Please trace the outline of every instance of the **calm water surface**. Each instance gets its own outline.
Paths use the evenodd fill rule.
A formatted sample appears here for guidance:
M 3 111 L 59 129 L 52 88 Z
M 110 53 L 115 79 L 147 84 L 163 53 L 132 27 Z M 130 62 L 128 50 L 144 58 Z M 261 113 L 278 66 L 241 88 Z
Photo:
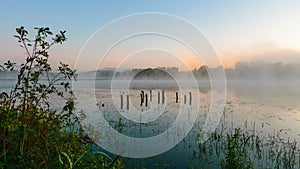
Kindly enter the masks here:
M 280 133 L 281 137 L 294 139 L 300 143 L 300 91 L 299 84 L 295 83 L 280 82 L 272 83 L 244 83 L 228 82 L 228 86 L 226 102 L 223 117 L 220 121 L 220 125 L 228 127 L 254 128 L 263 136 L 272 133 Z M 156 115 L 159 117 L 147 124 L 142 124 L 131 121 L 121 115 L 116 107 L 121 107 L 119 98 L 122 94 L 122 90 L 117 89 L 120 94 L 116 96 L 117 100 L 114 102 L 111 97 L 111 91 L 109 88 L 110 81 L 97 81 L 95 90 L 87 89 L 84 84 L 88 81 L 82 80 L 80 89 L 76 90 L 78 99 L 93 99 L 95 95 L 100 112 L 93 112 L 96 117 L 101 111 L 105 118 L 114 129 L 122 133 L 131 137 L 149 137 L 157 135 L 167 130 L 175 120 L 185 99 L 179 90 L 179 103 L 175 103 L 175 94 L 178 90 L 171 89 L 165 91 L 165 103 L 158 104 L 157 91 L 152 92 L 152 101 L 150 101 L 150 90 L 143 89 L 148 95 L 148 105 L 140 106 L 140 93 L 141 89 L 137 90 L 132 89 L 128 93 L 124 94 L 123 107 L 125 113 L 133 108 L 140 111 L 146 111 L 153 107 L 157 108 L 162 107 L 163 113 Z M 200 86 L 198 91 L 191 90 L 193 97 L 200 96 L 200 108 L 196 122 L 192 129 L 184 139 L 176 146 L 170 150 L 157 156 L 143 159 L 135 159 L 125 158 L 125 163 L 129 166 L 152 168 L 188 168 L 192 166 L 197 167 L 202 166 L 201 162 L 193 158 L 194 151 L 198 151 L 198 146 L 197 139 L 199 132 L 203 127 L 207 113 L 209 109 L 211 97 L 211 89 L 206 85 Z M 9 91 L 14 81 L 15 80 L 0 79 L 0 91 Z M 56 107 L 60 108 L 61 101 L 53 98 L 52 102 Z M 126 95 L 129 95 L 131 108 L 127 110 Z M 192 109 L 192 104 L 189 109 L 188 106 L 184 111 Z M 90 111 L 87 105 L 84 111 Z M 189 105 L 189 98 L 187 95 L 187 105 Z

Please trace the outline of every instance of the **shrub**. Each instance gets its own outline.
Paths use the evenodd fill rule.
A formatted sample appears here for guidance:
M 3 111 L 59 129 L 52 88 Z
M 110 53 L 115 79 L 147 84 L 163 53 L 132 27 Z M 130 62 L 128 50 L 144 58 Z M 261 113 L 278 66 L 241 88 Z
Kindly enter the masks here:
M 61 31 L 55 35 L 46 27 L 35 28 L 37 32 L 34 38 L 30 39 L 27 31 L 24 27 L 16 28 L 17 35 L 13 35 L 18 39 L 19 46 L 23 48 L 26 54 L 24 63 L 17 65 L 13 62 L 9 61 L 2 66 L 6 71 L 18 71 L 18 75 L 16 83 L 10 92 L 4 92 L 0 94 L 0 168 L 107 168 L 122 167 L 122 163 L 118 159 L 110 161 L 101 154 L 93 152 L 92 148 L 93 144 L 84 133 L 80 127 L 77 117 L 73 114 L 75 109 L 74 97 L 70 87 L 70 80 L 76 79 L 76 71 L 71 69 L 67 64 L 61 62 L 55 74 L 48 61 L 49 57 L 49 50 L 53 45 L 61 44 L 66 41 L 65 31 Z M 49 97 L 61 98 L 66 102 L 60 112 L 49 103 Z

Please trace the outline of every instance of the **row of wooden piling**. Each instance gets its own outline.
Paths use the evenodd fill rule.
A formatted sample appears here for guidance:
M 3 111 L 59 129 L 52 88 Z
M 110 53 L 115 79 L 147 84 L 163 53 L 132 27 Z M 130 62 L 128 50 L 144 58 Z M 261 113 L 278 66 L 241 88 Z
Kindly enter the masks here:
M 141 91 L 140 94 L 140 106 L 142 107 L 145 102 L 145 107 L 148 107 L 148 94 L 143 91 Z M 159 105 L 161 101 L 162 104 L 165 104 L 165 91 L 158 91 L 158 98 L 157 100 Z M 120 97 L 121 101 L 120 108 L 123 109 L 124 109 L 123 101 L 124 102 L 123 94 L 121 94 Z M 129 95 L 126 95 L 126 109 L 129 110 Z M 191 105 L 192 101 L 192 94 L 193 93 L 189 92 L 189 105 Z M 175 103 L 178 103 L 179 95 L 178 97 L 178 92 L 176 92 L 175 97 Z M 184 104 L 187 104 L 187 95 L 184 95 Z M 150 102 L 152 102 L 152 90 L 150 90 Z
M 191 105 L 192 101 L 192 94 L 193 93 L 189 92 L 189 105 Z M 184 95 L 184 104 L 187 104 L 187 97 L 188 96 Z M 176 98 L 175 102 L 178 103 L 178 92 L 176 92 Z
M 129 95 L 126 95 L 126 101 L 127 105 L 126 103 L 126 109 L 129 110 Z M 121 93 L 120 97 L 121 101 L 120 108 L 123 109 L 123 96 Z

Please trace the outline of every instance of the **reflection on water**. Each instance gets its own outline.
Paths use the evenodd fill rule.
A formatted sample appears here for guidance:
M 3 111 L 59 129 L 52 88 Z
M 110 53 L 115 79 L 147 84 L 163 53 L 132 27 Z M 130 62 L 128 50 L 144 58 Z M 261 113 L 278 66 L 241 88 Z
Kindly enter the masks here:
M 261 84 L 256 82 L 250 84 L 229 82 L 228 84 L 227 99 L 225 107 L 224 116 L 221 122 L 224 126 L 231 127 L 245 127 L 246 120 L 249 128 L 255 127 L 255 129 L 263 135 L 271 133 L 279 133 L 284 138 L 291 138 L 300 141 L 300 89 L 298 84 L 279 82 Z M 103 115 L 107 122 L 116 130 L 126 135 L 133 137 L 149 137 L 157 135 L 167 130 L 175 120 L 182 103 L 184 102 L 189 107 L 189 92 L 183 95 L 179 92 L 179 103 L 176 103 L 176 90 L 166 90 L 163 96 L 165 100 L 163 105 L 161 93 L 159 99 L 157 91 L 150 93 L 150 90 L 145 89 L 144 91 L 147 96 L 147 105 L 146 107 L 145 99 L 141 107 L 141 90 L 131 90 L 127 93 L 119 92 L 115 103 L 110 96 L 110 81 L 96 81 L 96 97 L 99 109 L 104 110 Z M 198 118 L 195 125 L 185 138 L 174 148 L 160 155 L 154 157 L 143 159 L 126 159 L 125 162 L 130 166 L 137 166 L 137 169 L 144 165 L 147 168 L 187 168 L 187 166 L 201 166 L 198 162 L 192 158 L 193 151 L 198 149 L 197 138 L 205 120 L 210 105 L 211 97 L 211 92 L 208 83 L 199 83 L 201 87 L 199 88 L 200 102 L 200 112 L 198 112 Z M 134 109 L 145 112 L 153 113 L 153 119 L 148 119 L 150 123 L 142 123 L 131 121 L 124 117 L 118 110 L 122 109 L 123 113 Z M 14 80 L 0 80 L 0 87 L 1 91 L 9 91 Z M 94 94 L 84 86 L 85 81 L 82 81 L 81 92 L 84 95 L 94 96 Z M 53 105 L 59 105 L 61 100 L 53 99 Z M 128 106 L 127 95 L 130 97 L 130 106 Z M 160 110 L 165 110 L 160 115 Z M 193 95 L 197 92 L 192 92 Z M 121 95 L 123 98 L 121 102 Z
M 300 96 L 300 89 L 297 88 L 297 85 L 280 83 L 269 85 L 251 85 L 229 84 L 227 94 L 227 101 L 225 107 L 224 116 L 221 122 L 225 127 L 255 128 L 256 131 L 262 135 L 266 135 L 274 133 L 279 133 L 284 138 L 291 138 L 300 141 L 300 106 L 299 102 Z M 201 109 L 196 123 L 186 138 L 174 148 L 165 153 L 158 156 L 141 160 L 135 159 L 129 159 L 125 162 L 133 166 L 148 166 L 149 169 L 154 164 L 161 167 L 171 165 L 171 168 L 185 168 L 190 165 L 199 166 L 196 160 L 192 160 L 191 156 L 194 150 L 198 150 L 197 138 L 205 120 L 209 108 L 211 97 L 211 93 L 210 88 L 206 87 L 199 87 L 200 97 L 200 105 Z M 118 111 L 114 111 L 106 112 L 104 116 L 111 126 L 117 130 L 129 136 L 138 137 L 148 137 L 156 135 L 166 131 L 176 118 L 177 112 L 180 106 L 175 104 L 176 96 L 174 89 L 166 91 L 168 103 L 166 104 L 168 108 L 166 112 L 159 116 L 158 120 L 146 124 L 134 123 L 121 116 Z M 129 95 L 135 108 L 146 111 L 148 108 L 140 106 L 140 90 L 131 90 Z M 106 98 L 111 90 L 97 89 L 96 94 L 99 103 L 103 103 L 108 106 L 111 102 Z M 184 96 L 179 98 L 184 102 Z

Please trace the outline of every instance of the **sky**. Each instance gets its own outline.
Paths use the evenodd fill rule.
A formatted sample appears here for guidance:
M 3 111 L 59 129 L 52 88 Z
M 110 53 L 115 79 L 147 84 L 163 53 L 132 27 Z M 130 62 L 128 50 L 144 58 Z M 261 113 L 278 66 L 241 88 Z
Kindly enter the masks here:
M 0 0 L 0 65 L 7 60 L 11 60 L 18 63 L 22 61 L 24 53 L 18 46 L 14 36 L 16 27 L 24 26 L 33 34 L 33 27 L 43 26 L 50 27 L 53 32 L 57 32 L 60 30 L 67 30 L 68 41 L 61 46 L 54 47 L 51 51 L 51 57 L 50 62 L 56 65 L 60 60 L 74 66 L 81 49 L 90 36 L 100 28 L 114 20 L 124 16 L 136 13 L 149 12 L 161 12 L 177 16 L 186 20 L 196 26 L 209 40 L 216 50 L 224 67 L 234 67 L 235 63 L 239 61 L 251 62 L 255 61 L 278 62 L 288 63 L 295 62 L 300 62 L 300 0 L 253 0 L 249 1 L 231 0 L 226 1 L 222 0 L 210 1 L 193 0 L 189 1 L 166 0 L 138 1 L 121 0 L 117 1 L 79 1 L 75 0 L 71 1 L 60 1 L 56 0 L 48 1 L 36 1 L 30 0 L 24 1 Z M 200 66 L 192 60 L 185 59 L 190 66 L 191 69 Z M 160 62 L 164 66 L 173 66 L 166 61 Z M 148 60 L 144 59 L 144 63 L 140 65 L 147 65 Z M 143 54 L 145 58 L 151 56 Z M 82 69 L 90 69 L 87 67 L 82 67 Z M 112 68 L 113 64 L 107 66 Z M 156 50 L 155 54 L 160 54 Z M 152 62 L 150 66 L 156 64 Z

